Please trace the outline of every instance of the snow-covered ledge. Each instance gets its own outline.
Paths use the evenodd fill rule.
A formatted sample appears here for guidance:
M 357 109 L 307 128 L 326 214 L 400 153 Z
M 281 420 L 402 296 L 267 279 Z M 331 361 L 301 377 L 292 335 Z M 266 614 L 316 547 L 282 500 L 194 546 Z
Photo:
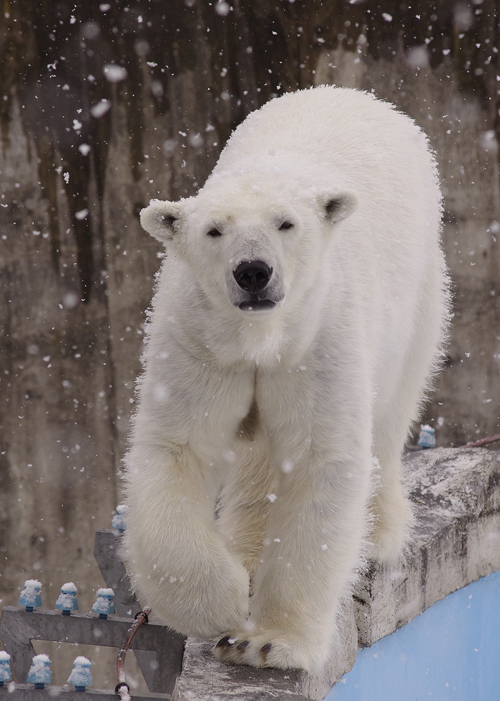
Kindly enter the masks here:
M 330 664 L 321 676 L 312 676 L 299 671 L 259 670 L 220 663 L 212 655 L 213 644 L 192 639 L 187 641 L 183 670 L 174 690 L 173 701 L 208 701 L 212 699 L 255 700 L 263 698 L 297 700 L 307 698 L 321 700 L 342 675 L 351 669 L 356 659 L 358 645 L 370 645 L 408 622 L 448 594 L 482 577 L 500 569 L 500 453 L 481 449 L 435 449 L 408 454 L 404 461 L 407 487 L 415 507 L 416 522 L 413 540 L 403 564 L 394 568 L 373 564 L 359 582 L 352 599 L 345 602 L 339 622 L 338 648 L 332 652 Z

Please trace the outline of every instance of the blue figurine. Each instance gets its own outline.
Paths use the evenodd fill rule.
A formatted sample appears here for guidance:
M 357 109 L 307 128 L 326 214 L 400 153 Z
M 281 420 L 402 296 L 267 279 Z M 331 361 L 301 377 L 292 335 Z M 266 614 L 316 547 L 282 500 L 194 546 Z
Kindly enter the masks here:
M 127 505 L 118 505 L 116 508 L 116 514 L 112 520 L 112 528 L 116 529 L 122 533 L 124 532 L 126 527 L 126 523 Z
M 50 660 L 47 654 L 40 654 L 33 657 L 32 664 L 30 668 L 27 681 L 30 683 L 34 683 L 36 689 L 44 689 L 45 684 L 48 684 L 52 682 L 52 673 L 50 667 Z
M 40 592 L 42 585 L 38 580 L 26 580 L 24 584 L 24 588 L 20 595 L 19 604 L 26 607 L 26 611 L 32 612 L 34 608 L 42 606 L 41 596 Z
M 436 447 L 435 433 L 435 429 L 428 425 L 422 425 L 418 441 L 418 445 L 422 447 L 423 449 L 434 448 Z
M 61 592 L 55 605 L 55 609 L 61 610 L 63 615 L 69 615 L 73 611 L 77 611 L 79 608 L 77 597 L 77 588 L 74 583 L 70 582 L 64 584 L 61 588 Z
M 99 614 L 99 618 L 106 619 L 108 615 L 116 613 L 113 601 L 114 595 L 113 589 L 109 588 L 99 588 L 97 594 L 97 598 L 91 610 Z
M 85 691 L 85 688 L 92 685 L 92 678 L 90 670 L 91 664 L 90 660 L 83 656 L 79 656 L 74 660 L 73 669 L 67 681 L 68 684 L 74 685 L 76 691 Z
M 0 651 L 0 687 L 4 687 L 4 682 L 9 682 L 12 680 L 12 676 L 10 666 L 10 655 L 5 651 Z

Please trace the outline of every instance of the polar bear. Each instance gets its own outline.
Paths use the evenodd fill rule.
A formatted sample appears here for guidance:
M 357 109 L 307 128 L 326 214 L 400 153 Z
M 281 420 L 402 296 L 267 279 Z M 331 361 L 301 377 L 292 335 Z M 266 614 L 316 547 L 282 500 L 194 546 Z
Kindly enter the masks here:
M 176 202 L 153 200 L 141 214 L 141 225 L 168 248 L 155 295 L 127 466 L 128 525 L 125 536 L 126 558 L 137 594 L 167 624 L 181 633 L 203 637 L 221 636 L 215 651 L 220 659 L 257 666 L 319 670 L 329 655 L 339 604 L 367 555 L 387 562 L 397 558 L 407 538 L 412 513 L 400 482 L 400 454 L 438 361 L 447 319 L 447 277 L 440 241 L 441 198 L 435 164 L 425 136 L 409 118 L 368 94 L 345 88 L 321 87 L 280 96 L 246 118 L 231 136 L 211 176 L 196 196 Z

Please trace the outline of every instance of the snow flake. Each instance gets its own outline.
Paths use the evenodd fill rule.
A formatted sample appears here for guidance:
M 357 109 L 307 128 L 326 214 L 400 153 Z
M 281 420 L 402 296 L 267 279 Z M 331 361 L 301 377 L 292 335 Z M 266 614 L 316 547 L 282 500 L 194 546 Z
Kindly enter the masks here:
M 498 142 L 496 138 L 495 130 L 487 130 L 481 135 L 480 140 L 481 147 L 486 151 L 493 154 L 496 154 L 498 150 Z
M 406 55 L 407 62 L 412 68 L 417 69 L 426 68 L 429 64 L 428 52 L 425 44 L 420 46 L 415 46 L 409 49 Z
M 189 136 L 188 140 L 191 146 L 196 147 L 194 148 L 199 148 L 204 145 L 203 144 L 203 140 L 202 136 L 198 133 L 199 134 L 194 134 Z
M 286 474 L 288 474 L 293 471 L 293 466 L 294 466 L 292 461 L 288 459 L 285 459 L 282 463 L 281 467 L 281 471 Z
M 103 69 L 104 74 L 107 80 L 112 83 L 116 83 L 121 81 L 125 79 L 128 75 L 126 70 L 124 67 L 114 64 L 106 64 Z
M 93 117 L 97 118 L 101 117 L 108 112 L 111 107 L 111 101 L 104 99 L 98 103 L 91 108 L 90 111 Z
M 74 292 L 70 291 L 65 294 L 63 298 L 63 304 L 64 308 L 68 309 L 72 309 L 76 307 L 79 303 L 79 299 L 78 295 Z
M 230 10 L 230 7 L 228 3 L 224 1 L 220 2 L 218 2 L 218 3 L 215 7 L 215 9 L 216 13 L 220 16 L 227 16 Z
M 164 90 L 163 86 L 161 82 L 157 80 L 153 80 L 151 84 L 151 91 L 156 98 L 160 98 L 164 95 Z

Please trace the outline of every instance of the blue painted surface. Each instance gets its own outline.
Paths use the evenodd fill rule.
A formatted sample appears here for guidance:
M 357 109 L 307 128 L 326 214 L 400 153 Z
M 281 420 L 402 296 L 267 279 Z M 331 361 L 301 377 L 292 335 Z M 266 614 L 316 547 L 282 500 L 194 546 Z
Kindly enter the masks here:
M 356 664 L 328 694 L 324 701 L 500 701 L 500 571 L 475 582 L 440 601 L 399 630 L 358 653 Z

